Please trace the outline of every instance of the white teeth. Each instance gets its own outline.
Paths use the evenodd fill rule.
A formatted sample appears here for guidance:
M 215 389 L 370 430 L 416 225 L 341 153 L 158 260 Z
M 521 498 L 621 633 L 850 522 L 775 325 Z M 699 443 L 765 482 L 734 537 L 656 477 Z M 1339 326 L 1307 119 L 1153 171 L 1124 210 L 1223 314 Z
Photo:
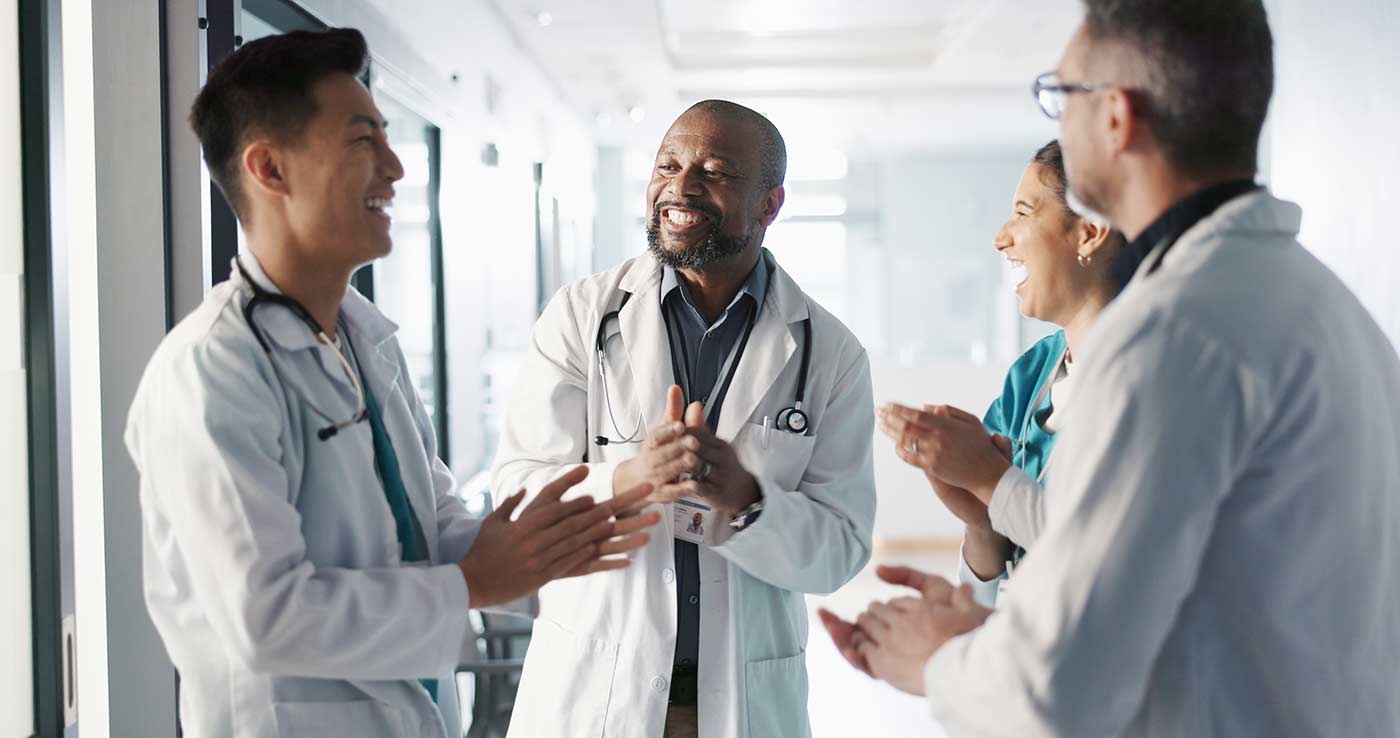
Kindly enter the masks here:
M 1023 262 L 1015 262 L 1011 262 L 1011 274 L 1012 284 L 1018 286 L 1027 280 L 1029 276 L 1028 270 Z
M 386 198 L 367 198 L 365 202 L 367 208 L 374 210 L 384 210 L 388 208 L 392 205 L 392 199 Z
M 679 226 L 688 226 L 697 223 L 701 220 L 701 216 L 693 213 L 671 209 L 665 211 L 666 218 L 672 223 Z

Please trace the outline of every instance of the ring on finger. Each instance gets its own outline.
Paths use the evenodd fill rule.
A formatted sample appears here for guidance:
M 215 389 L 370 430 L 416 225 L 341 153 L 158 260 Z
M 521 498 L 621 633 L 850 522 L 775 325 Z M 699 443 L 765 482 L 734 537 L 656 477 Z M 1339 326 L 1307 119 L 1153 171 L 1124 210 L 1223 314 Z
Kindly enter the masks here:
M 692 473 L 691 478 L 697 481 L 703 481 L 707 480 L 713 471 L 712 465 L 708 462 L 704 460 L 701 467 L 698 471 Z
M 906 448 L 911 454 L 917 455 L 918 451 L 917 438 L 912 438 L 908 444 L 906 444 Z

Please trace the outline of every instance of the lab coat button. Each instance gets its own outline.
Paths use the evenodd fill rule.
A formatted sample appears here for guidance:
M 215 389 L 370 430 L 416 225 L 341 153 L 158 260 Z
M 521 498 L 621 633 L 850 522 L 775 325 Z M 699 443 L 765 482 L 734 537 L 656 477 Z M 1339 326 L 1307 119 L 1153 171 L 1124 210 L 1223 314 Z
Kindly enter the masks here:
M 665 583 L 669 584 L 673 582 L 675 577 L 672 569 L 667 568 L 662 570 L 662 578 Z
M 666 679 L 658 676 L 652 680 L 651 685 L 654 690 L 658 692 L 666 691 L 668 685 Z
M 691 595 L 688 599 L 689 604 L 694 605 L 698 604 L 699 599 L 697 595 Z

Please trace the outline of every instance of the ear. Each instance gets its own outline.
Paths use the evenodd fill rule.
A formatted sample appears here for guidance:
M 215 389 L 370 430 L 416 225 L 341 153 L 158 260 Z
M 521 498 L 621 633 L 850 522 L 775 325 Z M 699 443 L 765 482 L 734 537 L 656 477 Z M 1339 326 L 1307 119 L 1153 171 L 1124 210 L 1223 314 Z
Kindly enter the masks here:
M 763 195 L 762 204 L 759 220 L 765 228 L 771 226 L 776 219 L 785 201 L 785 189 L 782 184 L 774 187 Z
M 1087 259 L 1095 256 L 1098 250 L 1105 244 L 1112 232 L 1111 226 L 1104 224 L 1097 224 L 1085 218 L 1080 218 L 1078 233 L 1077 253 Z
M 1119 88 L 1108 88 L 1104 93 L 1101 108 L 1101 124 L 1103 131 L 1103 139 L 1111 156 L 1121 154 L 1133 146 L 1141 132 L 1142 120 L 1129 91 Z
M 269 142 L 260 140 L 252 143 L 245 147 L 240 162 L 247 189 L 257 189 L 269 194 L 286 196 L 289 192 L 289 184 L 286 174 L 286 163 L 281 151 Z

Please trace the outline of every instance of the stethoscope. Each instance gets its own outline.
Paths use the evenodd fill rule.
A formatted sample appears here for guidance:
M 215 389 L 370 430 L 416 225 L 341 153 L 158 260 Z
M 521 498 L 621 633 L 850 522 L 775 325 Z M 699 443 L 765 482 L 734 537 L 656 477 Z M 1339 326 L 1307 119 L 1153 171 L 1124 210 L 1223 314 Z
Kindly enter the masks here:
M 261 287 L 251 276 L 239 257 L 235 257 L 235 262 L 244 283 L 248 286 L 251 296 L 243 308 L 243 315 L 252 332 L 271 362 L 274 370 L 283 386 L 291 389 L 303 403 L 329 424 L 317 431 L 317 438 L 324 442 L 342 430 L 353 426 L 369 417 L 365 393 L 357 373 L 339 347 L 329 337 L 315 318 L 296 300 L 286 295 L 271 292 Z M 256 309 L 264 306 L 277 306 L 284 307 L 311 329 L 318 342 L 332 350 L 348 377 L 356 395 L 356 411 L 349 419 L 337 421 L 322 411 L 303 394 L 295 383 L 288 382 L 283 376 L 270 344 L 259 325 L 254 319 Z
M 607 337 L 605 330 L 609 321 L 620 319 L 620 313 L 632 296 L 631 292 L 624 292 L 618 308 L 604 314 L 600 319 L 595 339 L 595 350 L 607 413 L 613 429 L 618 438 L 599 435 L 594 438 L 595 445 L 638 444 L 645 440 L 644 422 L 639 406 L 637 420 L 632 432 L 624 435 L 615 417 L 608 387 L 605 352 Z M 804 332 L 803 351 L 797 388 L 793 405 L 779 412 L 774 425 L 779 430 L 802 435 L 809 429 L 809 419 L 803 408 L 812 352 L 812 330 L 810 317 L 803 319 Z M 756 322 L 757 309 L 750 313 L 744 333 L 729 361 L 729 369 L 713 404 L 718 407 L 727 393 Z M 672 350 L 672 367 L 677 383 L 684 387 L 689 384 L 681 380 L 686 376 Z M 674 334 L 669 313 L 663 307 L 663 315 L 669 336 Z M 689 357 L 684 357 L 687 367 Z M 682 342 L 682 352 L 686 351 Z

